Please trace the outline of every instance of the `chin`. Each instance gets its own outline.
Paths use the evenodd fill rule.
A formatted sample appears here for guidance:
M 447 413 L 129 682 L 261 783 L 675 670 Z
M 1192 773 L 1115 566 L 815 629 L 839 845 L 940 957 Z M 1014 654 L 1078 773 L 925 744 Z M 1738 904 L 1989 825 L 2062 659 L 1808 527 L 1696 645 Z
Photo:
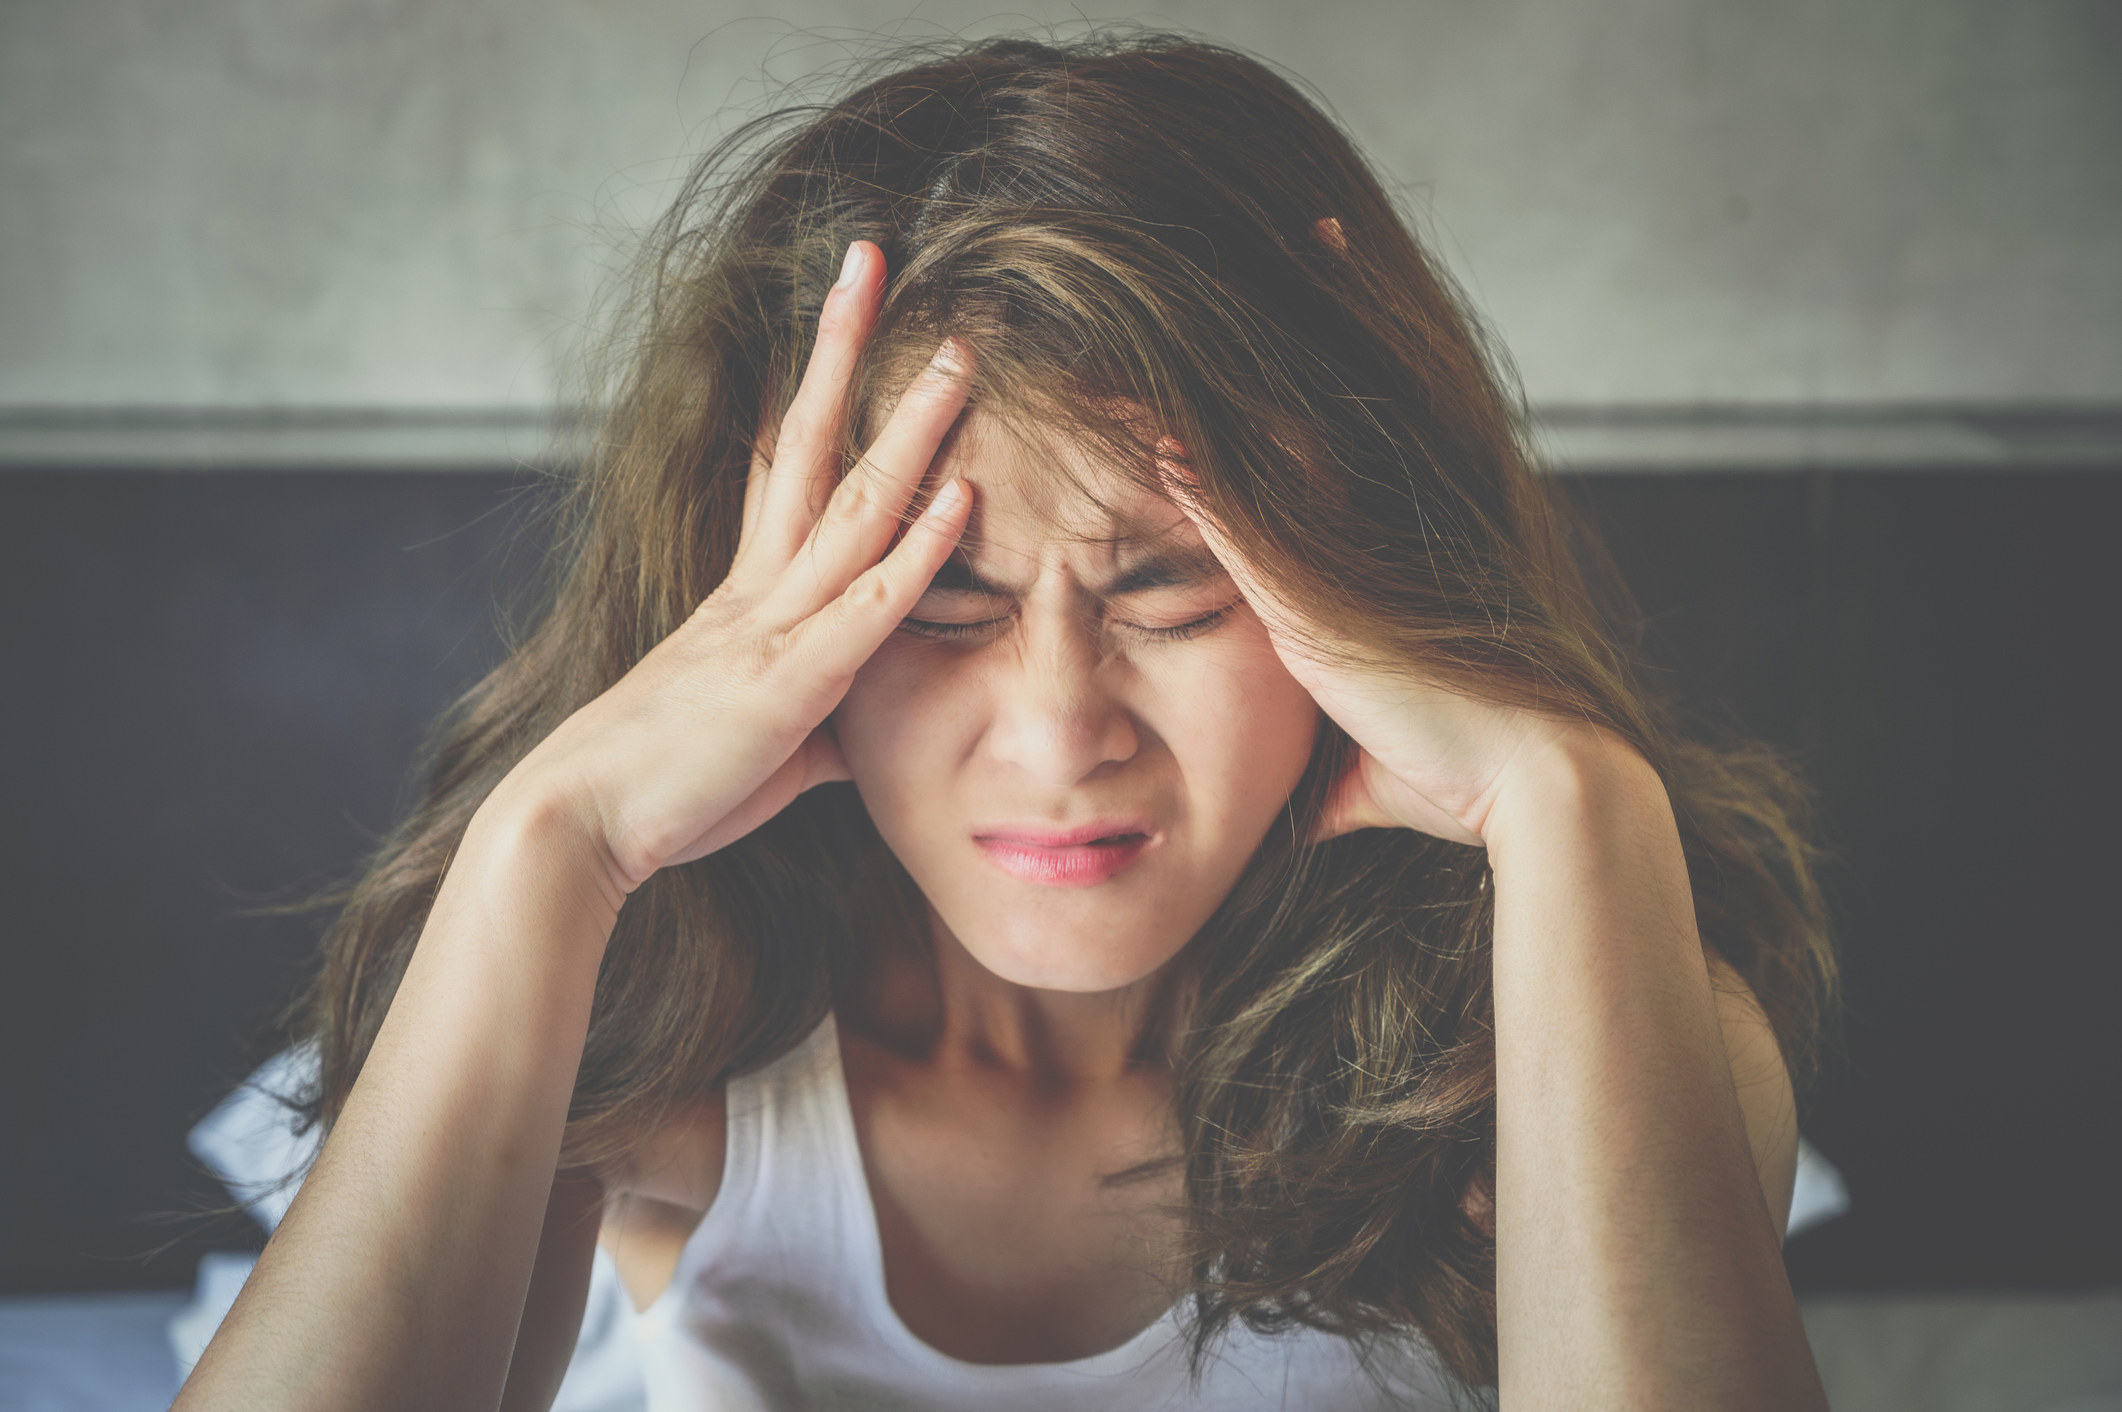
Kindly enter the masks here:
M 944 918 L 967 953 L 998 978 L 1028 988 L 1084 994 L 1117 991 L 1139 983 L 1156 973 L 1183 949 L 1186 938 L 1116 936 L 1115 929 L 1054 926 L 1050 919 L 1034 923 L 1028 919 L 991 919 L 987 926 L 974 922 L 962 928 Z

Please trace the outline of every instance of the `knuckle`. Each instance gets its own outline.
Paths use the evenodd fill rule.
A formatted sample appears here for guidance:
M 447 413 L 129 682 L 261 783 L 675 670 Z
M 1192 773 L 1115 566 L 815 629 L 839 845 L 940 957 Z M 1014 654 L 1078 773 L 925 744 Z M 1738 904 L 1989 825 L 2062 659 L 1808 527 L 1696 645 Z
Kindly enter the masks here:
M 881 565 L 865 571 L 854 579 L 844 595 L 850 609 L 864 616 L 888 610 L 894 601 L 893 584 Z
M 877 482 L 879 473 L 872 461 L 865 457 L 853 466 L 837 488 L 828 507 L 829 513 L 843 521 L 855 521 L 868 518 L 878 505 Z
M 775 665 L 785 654 L 785 635 L 777 631 L 767 630 L 747 634 L 731 646 L 725 664 L 726 677 L 733 683 L 753 684 L 771 677 Z
M 819 432 L 817 415 L 799 398 L 784 415 L 772 452 L 775 461 L 784 460 L 791 451 L 801 451 L 813 445 Z
M 710 627 L 748 617 L 756 608 L 756 596 L 747 584 L 733 572 L 697 606 L 689 621 L 700 627 Z

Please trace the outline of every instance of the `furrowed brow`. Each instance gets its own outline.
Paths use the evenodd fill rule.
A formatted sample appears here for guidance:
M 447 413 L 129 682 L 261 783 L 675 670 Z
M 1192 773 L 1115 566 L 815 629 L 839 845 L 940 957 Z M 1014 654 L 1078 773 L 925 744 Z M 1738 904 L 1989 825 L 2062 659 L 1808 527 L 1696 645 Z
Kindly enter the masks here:
M 992 597 L 1013 597 L 1012 590 L 985 578 L 974 569 L 961 550 L 952 554 L 935 573 L 929 585 L 931 591 L 949 591 L 969 593 Z
M 1192 586 L 1213 581 L 1225 575 L 1223 567 L 1210 551 L 1203 547 L 1159 551 L 1136 561 L 1121 571 L 1099 590 L 1101 596 L 1117 596 L 1156 588 Z
M 1221 563 L 1205 547 L 1159 550 L 1132 562 L 1094 590 L 1102 598 L 1161 588 L 1189 587 L 1212 582 L 1226 575 Z M 944 561 L 930 581 L 930 591 L 959 592 L 999 598 L 1019 597 L 1023 588 L 988 579 L 975 568 L 963 546 Z

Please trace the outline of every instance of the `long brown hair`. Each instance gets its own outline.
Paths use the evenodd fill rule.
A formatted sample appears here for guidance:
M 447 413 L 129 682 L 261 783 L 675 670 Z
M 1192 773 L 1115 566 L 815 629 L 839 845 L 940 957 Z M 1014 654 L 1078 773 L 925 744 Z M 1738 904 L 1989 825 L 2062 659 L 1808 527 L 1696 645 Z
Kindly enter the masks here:
M 851 239 L 877 242 L 891 275 L 852 411 L 870 411 L 946 329 L 977 346 L 976 404 L 1079 435 L 1127 472 L 1155 480 L 1143 428 L 1178 439 L 1206 504 L 1253 563 L 1333 636 L 1482 698 L 1601 723 L 1636 743 L 1667 780 L 1685 842 L 1703 939 L 1748 981 L 1802 1076 L 1834 978 L 1796 784 L 1768 752 L 1691 744 L 1634 678 L 1625 601 L 1585 573 L 1598 553 L 1526 454 L 1520 409 L 1472 319 L 1348 138 L 1287 80 L 1250 56 L 1182 37 L 1109 32 L 1063 44 L 1004 39 L 896 55 L 838 101 L 753 121 L 709 153 L 649 240 L 619 368 L 562 515 L 553 601 L 519 645 L 437 728 L 424 799 L 382 849 L 328 936 L 306 1023 L 323 1061 L 313 1116 L 329 1122 L 348 1093 L 418 937 L 455 840 L 495 782 L 568 713 L 612 684 L 712 591 L 732 560 L 753 439 L 792 396 L 824 294 Z M 1467 1383 L 1494 1381 L 1493 1241 L 1461 1205 L 1493 1163 L 1488 871 L 1480 851 L 1405 832 L 1369 831 L 1311 847 L 1300 841 L 1348 747 L 1329 729 L 1305 782 L 1229 899 L 1184 954 L 1193 1003 L 1173 1038 L 1197 1358 L 1232 1321 L 1424 1340 Z M 595 1164 L 623 1151 L 676 1104 L 786 1050 L 823 1017 L 850 956 L 849 902 L 892 867 L 849 788 L 826 787 L 728 850 L 654 876 L 624 907 L 600 977 L 563 1160 Z

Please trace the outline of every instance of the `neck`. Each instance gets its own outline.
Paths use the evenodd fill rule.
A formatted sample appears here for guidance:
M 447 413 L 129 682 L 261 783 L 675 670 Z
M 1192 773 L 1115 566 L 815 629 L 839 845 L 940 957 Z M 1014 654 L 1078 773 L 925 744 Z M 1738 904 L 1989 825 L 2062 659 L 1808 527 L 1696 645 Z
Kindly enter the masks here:
M 1161 1041 L 1172 1019 L 1170 966 L 1120 990 L 1090 993 L 1066 992 L 1023 986 L 997 976 L 977 960 L 925 902 L 911 927 L 878 936 L 852 998 L 864 1030 L 891 1049 L 935 1063 L 1004 1070 L 1041 1082 L 1066 1084 L 1120 1079 L 1163 1065 Z

